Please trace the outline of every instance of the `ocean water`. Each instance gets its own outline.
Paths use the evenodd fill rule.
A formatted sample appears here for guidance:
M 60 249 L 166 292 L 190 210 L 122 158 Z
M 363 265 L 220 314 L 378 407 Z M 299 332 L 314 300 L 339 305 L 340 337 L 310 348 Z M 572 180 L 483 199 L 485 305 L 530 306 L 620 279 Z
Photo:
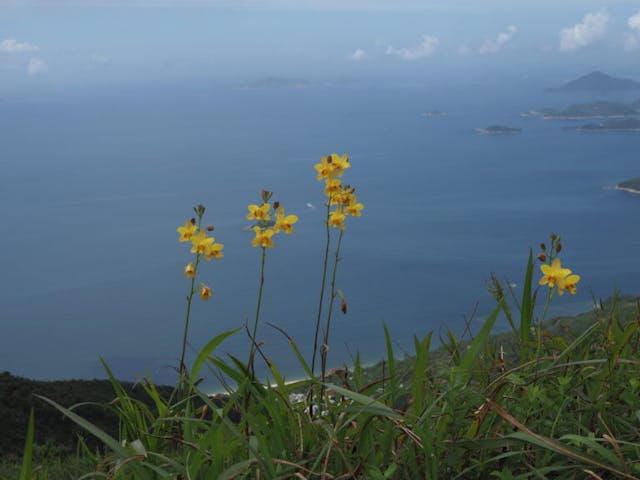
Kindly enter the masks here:
M 0 238 L 0 370 L 39 379 L 104 377 L 99 358 L 104 358 L 122 379 L 150 374 L 160 381 L 171 381 L 180 350 L 187 283 L 181 271 L 190 258 L 187 245 L 178 243 L 175 229 L 192 215 L 193 204 L 207 205 L 205 222 L 214 224 L 216 239 L 225 244 L 223 260 L 202 265 L 201 276 L 215 291 L 210 302 L 195 301 L 190 334 L 190 357 L 214 335 L 253 320 L 258 283 L 259 251 L 250 246 L 252 234 L 246 231 L 246 204 L 258 202 L 260 189 L 272 190 L 287 210 L 300 216 L 295 235 L 277 237 L 277 248 L 268 252 L 262 319 L 286 329 L 306 356 L 310 357 L 323 251 L 322 188 L 311 166 L 329 152 L 349 153 L 352 166 L 343 179 L 354 186 L 365 207 L 362 218 L 348 221 L 337 283 L 348 299 L 348 315 L 335 314 L 330 345 L 330 363 L 337 366 L 359 352 L 365 361 L 377 360 L 383 353 L 382 322 L 387 322 L 400 353 L 412 346 L 412 336 L 451 328 L 459 331 L 477 306 L 476 327 L 494 304 L 483 284 L 491 273 L 515 283 L 518 293 L 528 251 L 554 232 L 563 235 L 563 262 L 582 276 L 577 297 L 565 295 L 554 302 L 555 314 L 589 309 L 592 294 L 605 298 L 616 290 L 636 294 L 640 286 L 637 263 L 640 240 L 640 197 L 609 188 L 622 180 L 639 175 L 640 135 L 631 133 L 588 134 L 561 130 L 572 123 L 519 117 L 519 112 L 546 106 L 561 106 L 603 96 L 544 94 L 540 83 L 444 86 L 412 84 L 313 86 L 308 88 L 248 90 L 225 85 L 186 85 L 145 90 L 53 94 L 36 100 L 0 103 L 0 215 L 4 226 Z M 301 371 L 285 339 L 263 322 L 258 333 L 266 352 L 288 377 L 296 377 Z M 478 136 L 473 129 L 497 123 L 524 128 L 521 135 Z M 224 343 L 217 354 L 247 355 L 248 338 L 241 332 Z M 419 113 L 435 108 L 447 115 L 425 119 Z

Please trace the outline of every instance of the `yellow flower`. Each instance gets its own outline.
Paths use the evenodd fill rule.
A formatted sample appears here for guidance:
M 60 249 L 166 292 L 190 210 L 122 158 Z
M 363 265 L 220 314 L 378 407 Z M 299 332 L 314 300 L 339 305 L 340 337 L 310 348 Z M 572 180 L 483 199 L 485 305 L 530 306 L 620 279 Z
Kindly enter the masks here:
M 557 258 L 553 260 L 552 265 L 544 264 L 540 266 L 543 276 L 539 282 L 540 285 L 547 285 L 552 288 L 562 279 L 566 277 L 571 273 L 571 269 L 562 268 L 560 259 Z
M 342 190 L 341 184 L 341 180 L 337 179 L 326 179 L 324 192 L 327 197 L 332 197 L 335 195 L 339 194 Z
M 317 180 L 329 179 L 333 179 L 336 177 L 341 177 L 344 170 L 351 167 L 350 166 L 347 155 L 340 156 L 334 153 L 325 157 L 321 157 L 321 162 L 313 166 L 318 173 Z
M 298 217 L 295 215 L 289 215 L 285 216 L 283 207 L 279 207 L 276 213 L 276 220 L 273 229 L 277 232 L 282 230 L 287 234 L 293 233 L 293 229 L 292 225 L 298 221 Z
M 214 241 L 214 237 L 207 237 L 206 232 L 201 230 L 197 234 L 192 236 L 191 240 L 192 244 L 191 253 L 200 254 L 204 254 L 207 249 Z
M 332 162 L 334 166 L 335 174 L 336 176 L 341 177 L 344 170 L 350 168 L 350 165 L 348 155 L 344 154 L 343 156 L 340 156 L 334 153 L 335 154 L 331 154 Z
M 329 216 L 328 223 L 329 226 L 336 228 L 344 229 L 345 216 L 341 208 L 337 208 L 337 209 L 331 212 Z
M 196 225 L 189 220 L 186 220 L 184 226 L 176 228 L 179 234 L 180 232 L 179 242 L 185 242 L 190 241 L 192 236 L 197 232 L 198 228 Z
M 201 299 L 206 301 L 207 300 L 211 297 L 212 293 L 212 292 L 211 288 L 204 284 L 202 284 L 200 289 L 200 293 L 199 294 Z
M 269 209 L 270 211 L 270 206 L 268 203 L 264 203 L 260 206 L 253 204 L 247 206 L 249 212 L 246 216 L 247 220 L 261 220 L 266 221 L 270 220 Z
M 185 267 L 183 272 L 184 276 L 188 277 L 189 278 L 195 278 L 196 274 L 196 271 L 194 266 L 193 263 L 188 263 Z
M 252 228 L 255 233 L 255 237 L 252 241 L 252 246 L 257 247 L 259 246 L 263 248 L 271 248 L 276 247 L 271 237 L 276 233 L 273 229 L 263 229 L 257 226 Z
M 557 285 L 559 295 L 563 295 L 565 289 L 573 295 L 577 294 L 576 293 L 576 284 L 580 281 L 580 276 L 576 274 L 572 274 L 558 280 Z
M 215 243 L 208 245 L 205 249 L 204 253 L 206 261 L 211 261 L 212 258 L 219 259 L 223 257 L 222 249 L 224 248 L 224 245 L 219 243 Z
M 321 157 L 320 163 L 314 165 L 314 168 L 317 172 L 317 180 L 332 179 L 334 175 L 334 168 L 331 159 L 331 155 L 326 157 Z
M 361 217 L 361 211 L 364 207 L 365 206 L 361 203 L 356 203 L 348 205 L 344 209 L 344 211 L 345 215 L 349 215 L 355 217 Z

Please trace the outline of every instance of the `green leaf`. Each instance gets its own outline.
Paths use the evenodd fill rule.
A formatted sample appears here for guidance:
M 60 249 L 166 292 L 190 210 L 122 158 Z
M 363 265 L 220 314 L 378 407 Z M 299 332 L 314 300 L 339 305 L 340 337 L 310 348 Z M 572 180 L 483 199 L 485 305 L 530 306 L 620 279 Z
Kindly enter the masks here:
M 191 371 L 190 380 L 192 384 L 194 383 L 200 370 L 209 357 L 212 351 L 213 351 L 228 337 L 238 332 L 241 329 L 239 328 L 224 332 L 216 336 L 211 340 L 202 348 L 192 366 Z
M 520 341 L 522 346 L 526 345 L 530 338 L 530 333 L 535 303 L 532 292 L 532 280 L 534 263 L 532 250 L 530 248 L 525 276 L 522 296 L 521 307 L 520 336 Z
M 129 452 L 115 439 L 93 424 L 70 410 L 47 398 L 39 395 L 34 395 L 43 400 L 61 412 L 71 420 L 99 439 L 115 453 L 120 457 L 120 460 L 127 460 L 130 456 Z M 132 462 L 127 463 L 135 470 L 137 474 L 135 478 L 139 479 L 148 478 L 144 471 Z
M 375 415 L 385 416 L 391 418 L 401 419 L 404 418 L 402 415 L 380 402 L 372 398 L 367 396 L 333 384 L 325 384 L 326 388 L 334 391 L 343 396 L 350 398 L 364 407 L 361 411 Z
M 21 473 L 19 479 L 22 480 L 31 480 L 33 470 L 32 466 L 33 456 L 34 432 L 34 412 L 32 407 L 30 412 L 27 429 L 27 435 L 26 439 Z

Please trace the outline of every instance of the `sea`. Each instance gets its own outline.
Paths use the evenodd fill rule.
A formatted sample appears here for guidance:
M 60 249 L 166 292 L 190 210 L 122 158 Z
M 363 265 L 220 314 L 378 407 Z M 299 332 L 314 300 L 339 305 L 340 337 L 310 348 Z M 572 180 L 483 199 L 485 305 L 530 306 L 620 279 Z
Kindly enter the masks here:
M 320 81 L 297 85 L 198 82 L 142 88 L 58 91 L 5 99 L 0 105 L 0 219 L 0 370 L 35 379 L 104 378 L 103 359 L 120 379 L 131 380 L 148 376 L 160 383 L 174 382 L 180 351 L 189 283 L 181 271 L 192 258 L 187 245 L 178 241 L 177 227 L 193 216 L 193 205 L 206 205 L 204 224 L 213 224 L 216 241 L 224 244 L 224 259 L 202 264 L 199 278 L 214 290 L 210 301 L 194 300 L 189 333 L 188 362 L 214 335 L 240 328 L 212 354 L 246 359 L 249 343 L 244 326 L 254 321 L 259 280 L 260 250 L 252 247 L 246 205 L 259 202 L 263 188 L 299 219 L 293 235 L 280 235 L 266 256 L 264 293 L 258 335 L 264 353 L 289 380 L 304 373 L 287 339 L 269 323 L 286 331 L 307 360 L 311 357 L 325 243 L 323 189 L 312 166 L 329 153 L 349 154 L 352 167 L 343 175 L 365 207 L 361 218 L 348 218 L 335 282 L 347 301 L 347 314 L 335 307 L 329 343 L 329 366 L 350 365 L 357 354 L 367 364 L 385 356 L 383 323 L 389 328 L 398 357 L 412 352 L 413 338 L 434 331 L 434 345 L 449 329 L 461 334 L 467 324 L 477 329 L 495 304 L 485 285 L 492 274 L 512 285 L 515 295 L 520 295 L 527 256 L 554 232 L 562 237 L 562 263 L 582 276 L 577 294 L 554 298 L 550 316 L 590 310 L 595 299 L 640 292 L 640 196 L 612 188 L 619 182 L 640 175 L 640 134 L 566 132 L 563 127 L 586 123 L 521 117 L 523 111 L 602 99 L 632 101 L 640 94 L 546 93 L 550 80 L 522 78 L 505 81 Z M 495 124 L 523 128 L 519 135 L 480 135 L 474 130 Z M 201 372 L 211 386 L 218 381 L 215 369 Z M 421 113 L 438 109 L 445 114 L 428 117 Z M 268 375 L 261 359 L 259 374 Z M 502 319 L 496 329 L 508 328 Z

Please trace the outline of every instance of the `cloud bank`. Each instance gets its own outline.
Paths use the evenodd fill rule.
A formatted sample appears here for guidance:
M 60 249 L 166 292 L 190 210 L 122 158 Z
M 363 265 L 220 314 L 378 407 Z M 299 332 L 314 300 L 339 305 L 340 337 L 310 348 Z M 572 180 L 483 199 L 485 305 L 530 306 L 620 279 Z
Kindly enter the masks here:
M 499 33 L 496 39 L 488 39 L 482 44 L 478 50 L 480 54 L 485 54 L 494 53 L 498 52 L 501 48 L 512 40 L 518 31 L 517 27 L 514 25 L 509 25 L 504 32 Z
M 625 34 L 624 48 L 628 51 L 632 51 L 640 49 L 640 10 L 638 13 L 628 18 L 627 25 L 633 31 Z
M 0 52 L 10 53 L 34 52 L 39 50 L 39 47 L 31 44 L 27 42 L 19 42 L 13 38 L 8 38 L 0 41 Z
M 356 49 L 355 51 L 351 53 L 348 57 L 351 61 L 358 62 L 367 59 L 368 57 L 365 51 L 361 49 Z
M 411 48 L 407 48 L 397 49 L 390 45 L 386 48 L 386 54 L 389 55 L 395 56 L 403 60 L 410 61 L 431 56 L 436 50 L 439 43 L 438 38 L 423 34 L 421 42 L 418 46 Z
M 560 33 L 560 50 L 564 52 L 572 51 L 592 45 L 605 37 L 609 23 L 611 22 L 611 18 L 606 11 L 602 10 L 595 13 L 587 13 L 584 17 L 581 23 L 576 24 L 572 27 L 564 28 Z

